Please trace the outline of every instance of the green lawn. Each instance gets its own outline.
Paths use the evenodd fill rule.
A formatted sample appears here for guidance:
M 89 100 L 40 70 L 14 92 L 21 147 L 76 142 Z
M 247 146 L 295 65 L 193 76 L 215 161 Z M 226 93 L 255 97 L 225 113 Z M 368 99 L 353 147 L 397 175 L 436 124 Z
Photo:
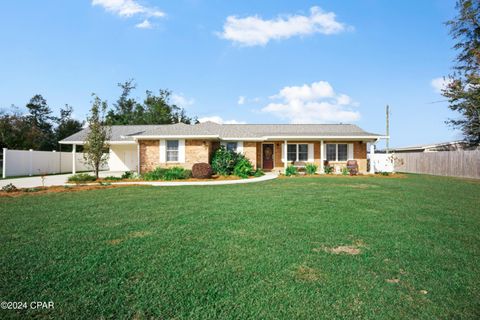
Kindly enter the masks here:
M 0 198 L 0 296 L 3 301 L 54 301 L 54 310 L 1 311 L 0 319 L 25 317 L 93 319 L 104 318 L 247 319 L 397 318 L 412 319 L 441 318 L 480 318 L 480 182 L 429 176 L 409 175 L 404 178 L 356 177 L 291 178 L 244 185 L 175 187 L 129 187 L 68 193 L 29 195 L 13 198 Z M 331 252 L 337 246 L 352 246 L 361 252 L 356 255 Z

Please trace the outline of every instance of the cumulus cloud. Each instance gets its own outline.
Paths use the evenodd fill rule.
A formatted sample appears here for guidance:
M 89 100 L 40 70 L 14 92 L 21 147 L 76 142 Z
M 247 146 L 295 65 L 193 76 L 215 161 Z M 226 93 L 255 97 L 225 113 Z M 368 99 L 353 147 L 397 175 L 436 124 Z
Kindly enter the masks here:
M 151 29 L 153 26 L 148 19 L 145 19 L 144 21 L 135 25 L 136 28 L 145 29 Z
M 441 94 L 443 89 L 445 89 L 449 83 L 451 83 L 452 80 L 448 78 L 440 77 L 438 77 L 431 80 L 431 85 L 435 92 L 436 92 Z
M 336 15 L 332 12 L 325 12 L 320 8 L 315 6 L 310 9 L 310 16 L 298 15 L 278 16 L 277 18 L 269 20 L 263 19 L 257 15 L 240 18 L 236 16 L 228 16 L 223 26 L 223 30 L 219 35 L 220 37 L 245 46 L 265 45 L 272 40 L 276 40 L 285 39 L 296 36 L 303 36 L 318 33 L 326 35 L 330 35 L 342 32 L 353 28 L 336 20 Z
M 157 8 L 148 6 L 142 5 L 136 0 L 92 0 L 91 5 L 103 7 L 107 11 L 118 16 L 127 18 L 136 17 L 140 17 L 144 19 L 143 21 L 134 26 L 141 29 L 149 29 L 153 27 L 152 23 L 146 18 L 157 18 L 164 17 L 165 13 Z
M 301 86 L 295 86 L 285 87 L 277 94 L 269 98 L 274 101 L 261 109 L 262 112 L 269 113 L 281 119 L 286 120 L 292 123 L 308 123 L 331 122 L 349 122 L 358 120 L 361 114 L 351 108 L 357 105 L 348 95 L 342 94 L 337 94 L 329 83 L 325 81 L 319 81 L 311 84 L 305 84 Z
M 195 100 L 192 98 L 188 98 L 186 97 L 182 94 L 172 94 L 171 99 L 172 103 L 178 106 L 182 107 L 186 107 L 194 104 Z
M 207 121 L 214 122 L 220 124 L 245 124 L 246 122 L 234 120 L 225 120 L 218 116 L 210 116 L 208 117 L 203 117 L 198 119 L 199 122 L 209 122 Z
M 246 98 L 243 96 L 239 96 L 237 103 L 240 105 L 241 105 L 245 104 Z

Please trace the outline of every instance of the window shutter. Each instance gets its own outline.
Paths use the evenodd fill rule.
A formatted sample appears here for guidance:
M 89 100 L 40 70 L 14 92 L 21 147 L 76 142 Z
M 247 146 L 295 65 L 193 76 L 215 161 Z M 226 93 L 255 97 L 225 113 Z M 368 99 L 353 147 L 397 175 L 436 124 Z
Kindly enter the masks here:
M 314 144 L 308 144 L 308 162 L 313 163 L 314 161 Z
M 284 162 L 285 162 L 285 145 L 283 142 L 281 145 L 281 161 Z
M 178 159 L 179 163 L 185 163 L 185 141 L 184 139 L 180 139 L 179 142 Z
M 164 140 L 160 140 L 159 153 L 160 153 L 159 157 L 160 161 L 160 163 L 165 163 L 166 161 L 166 141 Z
M 354 158 L 354 145 L 353 143 L 349 143 L 347 149 L 348 149 L 347 154 L 348 160 L 353 160 Z
M 243 141 L 238 141 L 237 144 L 237 153 L 242 153 L 243 155 Z

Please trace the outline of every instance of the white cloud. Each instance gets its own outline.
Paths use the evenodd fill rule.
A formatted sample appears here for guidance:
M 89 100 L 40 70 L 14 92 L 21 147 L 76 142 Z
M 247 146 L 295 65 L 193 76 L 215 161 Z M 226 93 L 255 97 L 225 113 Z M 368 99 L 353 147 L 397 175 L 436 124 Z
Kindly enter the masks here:
M 237 103 L 240 105 L 241 105 L 245 104 L 246 98 L 243 96 L 239 96 Z
M 245 124 L 246 122 L 234 120 L 225 120 L 218 116 L 211 116 L 209 117 L 203 117 L 198 119 L 199 122 L 208 122 L 206 121 L 214 122 L 220 124 Z
M 148 19 L 145 19 L 144 21 L 135 25 L 136 28 L 145 29 L 151 29 L 153 26 Z
M 145 6 L 140 4 L 137 0 L 92 0 L 92 6 L 101 6 L 107 11 L 118 16 L 127 18 L 136 17 L 142 17 L 145 19 L 141 22 L 135 25 L 137 28 L 148 29 L 154 27 L 147 18 L 159 18 L 165 16 L 164 12 L 154 7 Z
M 440 77 L 439 77 L 431 80 L 431 85 L 435 92 L 439 93 L 441 94 L 443 89 L 445 89 L 449 83 L 451 83 L 452 80 L 448 78 Z
M 186 97 L 182 94 L 172 94 L 171 99 L 172 103 L 178 106 L 182 107 L 186 107 L 194 104 L 195 102 L 196 101 L 192 98 L 188 98 Z
M 281 119 L 289 121 L 292 123 L 308 123 L 331 122 L 349 122 L 358 120 L 360 117 L 360 112 L 351 109 L 358 104 L 351 99 L 348 95 L 335 93 L 333 88 L 327 81 L 319 81 L 308 85 L 286 87 L 280 90 L 278 94 L 270 97 L 270 99 L 279 101 L 272 102 L 263 108 L 262 112 L 269 113 Z
M 235 16 L 228 16 L 224 24 L 223 29 L 219 36 L 223 38 L 245 46 L 265 45 L 271 40 L 275 40 L 286 39 L 295 36 L 311 35 L 317 33 L 328 35 L 339 33 L 352 28 L 337 21 L 335 13 L 331 12 L 325 12 L 320 8 L 315 6 L 310 9 L 310 16 L 296 15 L 280 16 L 271 20 L 265 20 L 256 15 L 243 18 Z

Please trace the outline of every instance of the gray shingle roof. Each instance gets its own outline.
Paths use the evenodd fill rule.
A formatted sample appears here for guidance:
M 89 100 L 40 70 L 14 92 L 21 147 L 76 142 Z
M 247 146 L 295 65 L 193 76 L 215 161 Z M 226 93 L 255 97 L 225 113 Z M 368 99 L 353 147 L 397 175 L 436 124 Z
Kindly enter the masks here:
M 376 138 L 382 136 L 377 134 L 367 132 L 355 125 L 349 124 L 219 124 L 211 122 L 206 122 L 193 125 L 182 124 L 184 123 L 165 125 L 139 125 L 111 126 L 111 137 L 110 141 L 134 141 L 136 136 L 138 138 L 150 136 L 170 136 L 173 138 L 177 136 L 188 136 L 209 137 L 223 139 L 233 138 L 246 139 L 262 139 L 266 137 L 343 137 L 365 137 Z M 89 129 L 84 129 L 64 139 L 62 142 L 67 143 L 84 141 Z

